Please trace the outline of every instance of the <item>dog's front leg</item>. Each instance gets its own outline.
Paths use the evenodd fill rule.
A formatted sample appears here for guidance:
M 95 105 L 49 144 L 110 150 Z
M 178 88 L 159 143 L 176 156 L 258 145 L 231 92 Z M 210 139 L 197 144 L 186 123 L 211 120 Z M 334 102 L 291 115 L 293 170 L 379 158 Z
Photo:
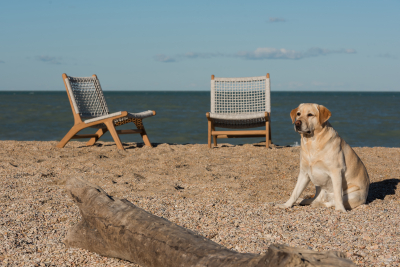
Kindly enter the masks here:
M 333 189 L 335 205 L 335 210 L 346 212 L 343 202 L 342 182 L 343 182 L 342 178 L 344 174 L 343 174 L 342 170 L 335 170 L 332 174 L 331 178 L 332 180 Z
M 291 196 L 287 202 L 283 204 L 278 204 L 277 206 L 281 208 L 288 208 L 293 206 L 293 205 L 307 186 L 310 180 L 309 175 L 300 170 L 296 185 L 291 195 Z

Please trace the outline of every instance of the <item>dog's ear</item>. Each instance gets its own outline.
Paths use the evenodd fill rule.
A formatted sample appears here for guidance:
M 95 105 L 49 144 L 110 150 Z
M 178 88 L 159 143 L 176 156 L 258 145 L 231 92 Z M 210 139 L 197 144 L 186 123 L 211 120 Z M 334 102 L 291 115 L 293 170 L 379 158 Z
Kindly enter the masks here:
M 319 121 L 321 125 L 327 121 L 331 116 L 331 112 L 325 107 L 323 105 L 319 105 L 318 107 L 319 113 Z
M 292 123 L 296 122 L 295 121 L 298 108 L 293 109 L 290 113 L 291 119 L 292 119 Z

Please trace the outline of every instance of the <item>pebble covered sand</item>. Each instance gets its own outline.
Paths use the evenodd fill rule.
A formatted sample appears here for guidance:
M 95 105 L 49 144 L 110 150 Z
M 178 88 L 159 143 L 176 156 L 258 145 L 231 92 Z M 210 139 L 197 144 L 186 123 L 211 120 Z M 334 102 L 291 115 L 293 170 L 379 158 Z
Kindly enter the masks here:
M 65 180 L 72 176 L 78 176 L 100 186 L 110 195 L 128 200 L 139 207 L 198 233 L 232 250 L 253 253 L 265 253 L 269 246 L 274 243 L 285 244 L 319 251 L 334 250 L 345 252 L 348 258 L 359 266 L 400 266 L 400 148 L 354 148 L 368 170 L 371 182 L 370 191 L 367 204 L 346 213 L 337 212 L 332 208 L 317 208 L 298 206 L 284 210 L 274 206 L 287 200 L 295 185 L 299 168 L 300 147 L 273 147 L 268 149 L 260 144 L 230 145 L 221 143 L 217 148 L 209 149 L 203 144 L 156 144 L 152 149 L 136 143 L 124 143 L 125 151 L 118 150 L 113 142 L 100 142 L 92 147 L 85 147 L 83 142 L 69 142 L 64 149 L 56 149 L 56 142 L 34 142 L 0 141 L 0 266 L 139 266 L 126 261 L 106 257 L 81 249 L 67 247 L 62 243 L 69 228 L 80 220 L 79 210 L 65 191 Z M 314 194 L 314 188 L 311 183 L 301 197 Z

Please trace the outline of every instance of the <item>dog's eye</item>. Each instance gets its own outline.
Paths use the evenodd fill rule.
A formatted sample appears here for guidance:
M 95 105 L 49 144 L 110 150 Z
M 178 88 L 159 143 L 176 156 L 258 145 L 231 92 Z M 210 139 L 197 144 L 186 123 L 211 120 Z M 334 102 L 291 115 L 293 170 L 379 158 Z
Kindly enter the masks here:
M 313 114 L 310 113 L 306 116 L 310 117 L 314 115 Z
M 300 112 L 299 113 L 298 111 L 297 116 L 300 116 Z

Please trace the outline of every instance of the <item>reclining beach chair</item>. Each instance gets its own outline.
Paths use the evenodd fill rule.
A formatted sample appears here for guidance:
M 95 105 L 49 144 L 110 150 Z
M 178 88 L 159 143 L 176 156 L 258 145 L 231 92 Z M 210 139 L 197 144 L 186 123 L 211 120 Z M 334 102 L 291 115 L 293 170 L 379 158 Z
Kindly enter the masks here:
M 208 120 L 208 147 L 211 148 L 211 138 L 213 137 L 215 147 L 217 144 L 217 138 L 231 138 L 254 137 L 266 137 L 266 148 L 271 144 L 270 115 L 271 110 L 270 99 L 270 82 L 269 73 L 265 76 L 240 78 L 215 78 L 213 74 L 211 77 L 211 112 L 205 113 Z M 216 131 L 215 127 L 238 129 L 261 127 L 262 125 L 266 130 L 251 130 L 229 131 Z
M 96 75 L 92 75 L 92 77 L 71 77 L 64 74 L 62 75 L 70 103 L 75 122 L 74 125 L 61 141 L 57 145 L 58 148 L 63 148 L 70 139 L 91 138 L 86 145 L 94 145 L 97 140 L 109 130 L 118 148 L 124 150 L 118 134 L 132 134 L 137 133 L 141 135 L 146 146 L 152 147 L 142 122 L 144 118 L 154 116 L 157 112 L 150 110 L 138 113 L 129 113 L 126 111 L 121 111 L 110 114 L 98 79 Z M 115 126 L 123 125 L 132 121 L 138 129 L 126 130 L 116 130 Z M 78 132 L 89 127 L 99 129 L 95 134 L 85 134 L 77 135 Z

